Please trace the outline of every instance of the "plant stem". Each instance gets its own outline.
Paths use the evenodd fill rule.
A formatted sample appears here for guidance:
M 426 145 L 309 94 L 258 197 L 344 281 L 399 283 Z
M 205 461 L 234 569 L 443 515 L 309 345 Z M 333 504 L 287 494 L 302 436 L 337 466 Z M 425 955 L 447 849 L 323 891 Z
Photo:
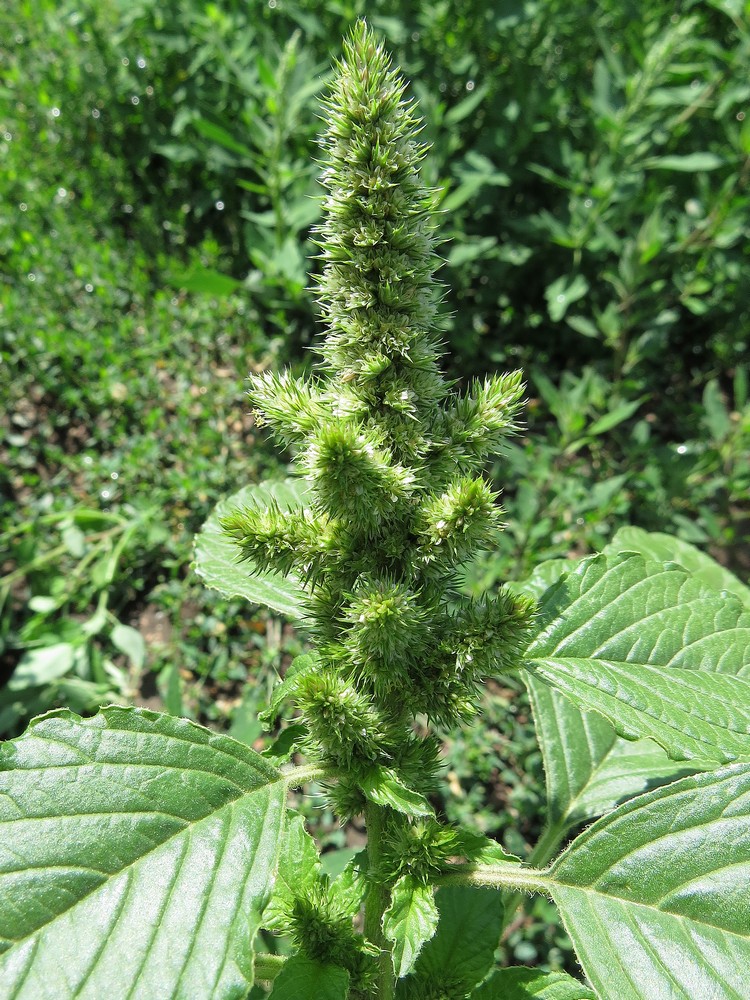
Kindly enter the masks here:
M 520 866 L 514 863 L 497 863 L 488 865 L 467 864 L 455 866 L 451 871 L 434 878 L 434 885 L 468 885 L 494 888 L 526 893 L 533 892 L 548 894 L 553 880 L 543 871 Z
M 395 993 L 395 985 L 390 948 L 384 936 L 382 928 L 382 918 L 389 901 L 387 890 L 376 880 L 372 880 L 365 903 L 364 924 L 364 933 L 366 938 L 380 948 L 377 1000 L 393 1000 Z M 365 818 L 368 838 L 367 847 L 369 871 L 377 873 L 380 857 L 383 828 L 384 808 L 368 802 L 365 812 Z
M 254 975 L 256 980 L 261 980 L 265 982 L 273 981 L 282 969 L 286 961 L 284 956 L 276 955 L 264 953 L 254 955 Z
M 556 853 L 564 834 L 564 826 L 560 824 L 553 824 L 546 827 L 541 838 L 537 843 L 528 858 L 527 863 L 535 868 L 546 865 Z M 506 898 L 505 903 L 503 928 L 506 932 L 516 911 L 524 899 L 524 892 L 516 891 Z
M 331 777 L 330 772 L 324 768 L 311 764 L 281 770 L 286 782 L 288 788 L 294 788 L 302 785 L 322 778 Z

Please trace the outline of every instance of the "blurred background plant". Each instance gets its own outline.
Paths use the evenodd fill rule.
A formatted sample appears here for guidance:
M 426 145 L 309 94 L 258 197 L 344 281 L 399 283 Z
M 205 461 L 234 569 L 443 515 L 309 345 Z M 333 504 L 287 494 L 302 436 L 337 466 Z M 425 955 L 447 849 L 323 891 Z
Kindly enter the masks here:
M 318 324 L 307 272 L 318 269 L 311 232 L 319 214 L 315 136 L 331 62 L 354 18 L 366 13 L 404 71 L 424 117 L 428 181 L 436 190 L 444 247 L 446 367 L 460 381 L 496 368 L 523 367 L 529 383 L 526 428 L 492 469 L 508 512 L 505 536 L 467 575 L 466 587 L 526 576 L 537 561 L 600 549 L 625 522 L 671 533 L 704 547 L 746 579 L 750 568 L 750 406 L 748 383 L 750 312 L 750 4 L 745 0 L 564 3 L 560 0 L 324 0 L 127 0 L 11 0 L 0 16 L 0 186 L 0 336 L 3 421 L 0 468 L 0 737 L 14 735 L 36 713 L 62 702 L 87 713 L 101 701 L 125 699 L 202 719 L 254 744 L 262 737 L 254 714 L 304 639 L 278 618 L 205 592 L 190 570 L 192 536 L 220 496 L 282 469 L 248 414 L 241 387 L 246 372 L 284 364 L 303 369 Z M 490 687 L 483 726 L 444 734 L 449 791 L 438 805 L 454 819 L 473 822 L 521 854 L 540 831 L 543 779 L 523 691 Z M 550 908 L 538 902 L 506 940 L 513 961 L 563 966 L 572 959 Z M 339 831 L 312 800 L 300 799 L 319 837 L 339 860 L 356 846 L 357 830 Z

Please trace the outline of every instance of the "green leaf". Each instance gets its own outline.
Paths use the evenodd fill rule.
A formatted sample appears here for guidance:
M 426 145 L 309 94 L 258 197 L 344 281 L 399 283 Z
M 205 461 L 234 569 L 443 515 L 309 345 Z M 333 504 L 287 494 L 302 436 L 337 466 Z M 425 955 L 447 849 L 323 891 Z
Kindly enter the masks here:
M 270 930 L 283 931 L 287 930 L 287 914 L 293 902 L 313 886 L 321 878 L 320 859 L 315 842 L 305 828 L 303 817 L 290 811 L 283 834 L 279 856 L 277 873 L 272 896 L 263 914 L 263 927 Z
M 118 622 L 112 630 L 110 637 L 113 644 L 117 649 L 128 657 L 135 668 L 139 671 L 143 666 L 145 661 L 146 649 L 145 641 L 141 633 L 133 627 Z
M 372 768 L 362 780 L 361 789 L 365 796 L 377 805 L 389 807 L 399 812 L 412 816 L 434 815 L 434 811 L 423 795 L 408 788 L 397 776 L 392 770 L 378 766 Z
M 597 436 L 605 433 L 629 418 L 635 413 L 647 397 L 638 397 L 640 398 L 624 402 L 598 419 L 586 429 L 586 436 Z
M 545 292 L 550 318 L 555 322 L 561 321 L 570 305 L 584 297 L 589 289 L 589 284 L 583 275 L 578 274 L 571 280 L 568 275 L 563 275 L 548 286 Z
M 695 172 L 715 170 L 725 165 L 727 161 L 722 157 L 709 152 L 698 152 L 681 156 L 677 155 L 669 155 L 648 158 L 643 164 L 646 168 L 671 170 L 679 172 Z
M 218 297 L 224 297 L 232 294 L 242 287 L 242 283 L 232 277 L 203 266 L 195 265 L 188 271 L 174 276 L 172 283 L 177 288 L 190 292 Z
M 166 708 L 170 715 L 180 717 L 185 714 L 182 693 L 182 682 L 178 666 L 174 664 L 170 664 L 160 672 L 158 685 Z M 233 738 L 239 739 L 236 734 L 232 733 Z
M 286 726 L 272 743 L 260 753 L 265 757 L 272 758 L 276 758 L 278 762 L 288 760 L 297 749 L 299 742 L 303 739 L 307 732 L 307 727 L 301 723 Z
M 349 974 L 345 969 L 323 963 L 296 954 L 288 959 L 275 981 L 271 995 L 271 1000 L 330 1000 L 346 1000 L 348 994 Z
M 421 951 L 412 976 L 399 982 L 397 988 L 397 1000 L 406 1000 L 415 995 L 419 995 L 417 983 L 425 994 L 430 988 L 443 990 L 443 995 L 459 996 L 468 992 L 487 975 L 494 965 L 494 954 L 500 938 L 503 916 L 502 900 L 499 893 L 492 889 L 480 889 L 464 886 L 446 886 L 438 890 L 436 897 L 439 919 L 437 932 Z
M 548 805 L 547 827 L 534 853 L 534 863 L 543 865 L 553 856 L 560 841 L 572 827 L 606 813 L 620 803 L 644 791 L 693 772 L 699 763 L 672 762 L 661 747 L 650 740 L 631 741 L 620 738 L 607 720 L 597 713 L 581 711 L 564 695 L 531 676 L 526 679 L 531 700 L 536 730 L 544 760 Z M 514 591 L 537 598 L 578 564 L 569 560 L 557 559 L 541 563 L 525 582 L 510 585 Z
M 628 526 L 620 529 L 604 550 L 604 554 L 628 551 L 637 552 L 649 559 L 664 562 L 674 561 L 690 573 L 693 579 L 699 580 L 718 593 L 726 591 L 731 593 L 741 600 L 746 607 L 750 608 L 750 587 L 742 583 L 737 577 L 695 546 L 667 534 L 648 532 L 636 527 Z
M 53 645 L 25 652 L 7 684 L 8 689 L 18 691 L 30 687 L 46 684 L 62 676 L 72 669 L 75 658 L 75 649 L 71 643 L 57 643 Z
M 580 711 L 566 696 L 531 677 L 528 684 L 537 734 L 543 754 L 548 797 L 548 827 L 534 860 L 539 865 L 547 862 L 566 833 L 573 827 L 608 812 L 618 804 L 647 790 L 692 772 L 696 766 L 670 760 L 664 750 L 651 740 L 630 741 L 619 738 L 610 723 L 597 713 Z
M 402 978 L 411 971 L 424 944 L 432 938 L 438 925 L 438 912 L 432 887 L 416 883 L 411 876 L 406 875 L 397 882 L 392 891 L 391 904 L 384 914 L 383 929 L 386 939 L 392 943 L 392 962 L 397 978 Z
M 630 739 L 646 737 L 654 740 L 676 759 L 712 760 L 720 763 L 750 754 L 750 682 L 734 677 L 750 666 L 750 615 L 735 599 L 719 597 L 678 568 L 647 562 L 638 555 L 626 554 L 585 560 L 546 594 L 540 608 L 541 630 L 527 651 L 527 666 L 532 675 L 563 692 L 581 709 L 598 712 L 608 719 L 620 735 Z
M 227 597 L 242 597 L 253 603 L 265 606 L 298 619 L 302 618 L 305 595 L 297 578 L 292 575 L 285 577 L 272 572 L 253 572 L 252 562 L 239 562 L 239 547 L 221 528 L 220 519 L 240 507 L 263 503 L 273 498 L 285 509 L 302 506 L 306 496 L 306 484 L 300 480 L 290 480 L 249 486 L 219 503 L 196 537 L 194 553 L 196 571 L 206 585 Z
M 187 721 L 130 708 L 109 707 L 87 721 L 66 712 L 53 713 L 34 722 L 23 736 L 0 747 L 0 976 L 5 996 L 16 999 L 54 996 L 111 996 L 244 998 L 252 982 L 251 946 L 274 874 L 285 801 L 285 783 L 277 769 L 243 745 Z
M 195 119 L 192 124 L 199 133 L 213 142 L 242 157 L 254 160 L 255 154 L 253 150 L 239 141 L 225 128 L 217 123 L 204 119 Z
M 71 556 L 78 559 L 82 558 L 85 553 L 86 547 L 86 539 L 85 535 L 77 525 L 73 523 L 69 523 L 62 528 L 61 533 L 62 542 Z
M 288 699 L 295 694 L 299 683 L 303 678 L 319 669 L 320 663 L 320 657 L 315 653 L 308 653 L 295 657 L 289 667 L 282 681 L 273 688 L 268 706 L 265 711 L 261 713 L 260 718 L 266 728 L 271 728 L 280 714 L 281 709 Z
M 456 125 L 474 111 L 479 105 L 485 97 L 488 91 L 488 87 L 484 85 L 477 88 L 468 96 L 451 108 L 446 111 L 443 121 L 445 125 Z
M 596 994 L 590 989 L 563 972 L 545 972 L 535 969 L 515 967 L 495 971 L 490 977 L 471 994 L 471 1000 L 597 1000 Z
M 370 883 L 367 876 L 368 860 L 366 849 L 355 854 L 348 862 L 341 873 L 330 883 L 330 897 L 336 901 L 338 906 L 347 912 L 353 917 L 358 914 L 364 903 Z M 323 855 L 322 862 L 322 867 L 330 873 L 326 860 L 327 855 Z
M 588 979 L 601 996 L 627 1000 L 739 1000 L 747 996 L 747 971 L 750 966 L 750 896 L 746 890 L 750 876 L 750 764 L 740 764 L 681 780 L 629 802 L 581 834 L 553 866 L 551 890 Z
M 447 256 L 447 263 L 454 268 L 459 268 L 472 261 L 489 253 L 497 245 L 497 238 L 492 236 L 473 238 L 465 235 L 460 242 L 456 242 L 451 248 Z

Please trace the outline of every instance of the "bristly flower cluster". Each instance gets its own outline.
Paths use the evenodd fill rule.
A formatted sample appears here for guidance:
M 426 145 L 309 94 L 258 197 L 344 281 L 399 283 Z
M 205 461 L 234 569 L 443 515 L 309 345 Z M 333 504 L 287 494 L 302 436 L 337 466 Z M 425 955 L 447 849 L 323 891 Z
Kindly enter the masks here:
M 525 641 L 531 612 L 528 602 L 504 592 L 476 603 L 459 596 L 456 571 L 501 530 L 501 507 L 480 471 L 487 455 L 497 451 L 515 426 L 523 389 L 519 372 L 474 383 L 465 395 L 455 394 L 439 369 L 438 311 L 441 295 L 431 218 L 432 198 L 418 172 L 426 149 L 416 140 L 421 126 L 404 94 L 405 85 L 363 22 L 352 33 L 325 107 L 325 221 L 318 234 L 323 266 L 318 295 L 327 330 L 318 378 L 298 381 L 287 374 L 256 376 L 250 394 L 255 408 L 280 442 L 297 449 L 297 465 L 311 485 L 310 508 L 290 513 L 275 507 L 237 511 L 223 522 L 255 567 L 298 572 L 309 593 L 309 622 L 322 662 L 321 670 L 300 684 L 296 694 L 310 734 L 306 750 L 324 764 L 345 773 L 341 801 L 356 802 L 357 779 L 375 767 L 387 768 L 411 788 L 425 789 L 435 771 L 435 746 L 427 739 L 421 755 L 410 728 L 416 715 L 448 725 L 475 712 L 477 683 L 486 675 L 513 668 Z

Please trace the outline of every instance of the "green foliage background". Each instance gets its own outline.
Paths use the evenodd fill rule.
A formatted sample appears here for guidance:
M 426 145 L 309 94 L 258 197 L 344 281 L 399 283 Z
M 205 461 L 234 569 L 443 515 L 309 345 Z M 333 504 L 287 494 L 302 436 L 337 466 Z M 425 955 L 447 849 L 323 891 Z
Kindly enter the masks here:
M 317 326 L 308 272 L 320 268 L 308 233 L 320 214 L 314 139 L 320 128 L 318 102 L 344 34 L 364 12 L 406 74 L 425 121 L 426 177 L 443 212 L 446 365 L 457 380 L 500 367 L 523 366 L 529 383 L 528 427 L 493 469 L 509 514 L 503 547 L 478 563 L 466 581 L 467 589 L 526 575 L 539 559 L 597 550 L 625 523 L 636 523 L 706 547 L 746 579 L 750 562 L 750 394 L 748 388 L 750 159 L 750 6 L 742 0 L 682 3 L 461 2 L 238 2 L 12 0 L 3 13 L 0 102 L 0 267 L 3 433 L 0 457 L 0 736 L 18 733 L 30 716 L 60 702 L 86 712 L 107 699 L 136 700 L 217 723 L 251 744 L 261 732 L 250 720 L 301 641 L 288 624 L 206 593 L 189 570 L 191 538 L 219 497 L 280 468 L 242 397 L 242 378 L 284 362 L 303 369 Z M 491 688 L 484 728 L 444 734 L 452 795 L 442 805 L 454 819 L 469 817 L 519 854 L 538 829 L 542 770 L 524 699 L 511 688 Z M 515 961 L 564 963 L 567 945 L 540 899 L 513 952 Z M 323 812 L 316 832 L 333 849 L 351 845 Z

